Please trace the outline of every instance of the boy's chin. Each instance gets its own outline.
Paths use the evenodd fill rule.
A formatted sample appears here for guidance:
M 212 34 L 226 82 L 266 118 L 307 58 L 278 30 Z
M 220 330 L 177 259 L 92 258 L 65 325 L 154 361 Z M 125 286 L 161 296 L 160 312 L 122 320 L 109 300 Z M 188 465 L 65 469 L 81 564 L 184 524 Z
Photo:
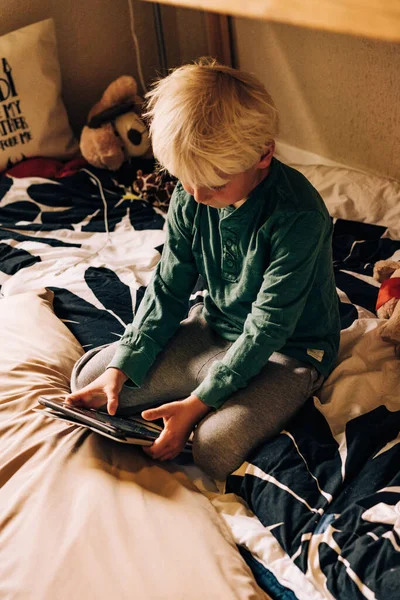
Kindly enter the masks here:
M 208 206 L 212 208 L 221 209 L 228 208 L 226 207 L 232 206 L 232 203 L 220 203 L 216 201 L 215 201 L 204 203 Z

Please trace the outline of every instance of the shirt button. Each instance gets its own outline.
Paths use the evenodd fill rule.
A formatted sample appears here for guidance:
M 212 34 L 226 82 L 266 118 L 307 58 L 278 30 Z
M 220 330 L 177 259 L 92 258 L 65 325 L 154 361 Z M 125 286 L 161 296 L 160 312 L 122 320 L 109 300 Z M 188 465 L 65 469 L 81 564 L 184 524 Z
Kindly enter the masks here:
M 230 267 L 233 267 L 234 263 L 232 260 L 228 259 L 227 261 L 227 265 Z
M 232 246 L 233 243 L 231 239 L 227 239 L 226 242 L 226 246 L 227 244 L 228 248 Z

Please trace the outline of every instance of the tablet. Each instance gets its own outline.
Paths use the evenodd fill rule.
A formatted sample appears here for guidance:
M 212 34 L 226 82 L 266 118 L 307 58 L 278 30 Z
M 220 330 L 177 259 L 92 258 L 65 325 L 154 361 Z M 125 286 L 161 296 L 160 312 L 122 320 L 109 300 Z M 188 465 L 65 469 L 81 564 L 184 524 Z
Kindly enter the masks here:
M 83 408 L 68 404 L 63 401 L 58 402 L 44 397 L 40 397 L 39 403 L 67 417 L 71 417 L 74 421 L 97 429 L 101 432 L 114 436 L 120 439 L 133 438 L 140 438 L 148 440 L 155 440 L 159 435 L 163 429 L 153 423 L 146 424 L 145 420 L 125 417 L 112 416 L 102 412 L 92 409 Z

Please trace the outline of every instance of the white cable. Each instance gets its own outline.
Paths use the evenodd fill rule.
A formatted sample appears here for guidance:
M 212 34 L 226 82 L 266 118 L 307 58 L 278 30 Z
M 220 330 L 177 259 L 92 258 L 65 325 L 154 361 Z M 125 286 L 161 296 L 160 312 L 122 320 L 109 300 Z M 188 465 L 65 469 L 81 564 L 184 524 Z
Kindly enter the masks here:
M 104 217 L 105 229 L 107 236 L 106 240 L 103 245 L 94 252 L 88 256 L 84 257 L 72 265 L 67 266 L 54 274 L 57 276 L 63 273 L 67 270 L 71 268 L 75 267 L 79 264 L 88 260 L 99 253 L 111 240 L 109 229 L 108 220 L 108 211 L 107 202 L 104 193 L 102 184 L 98 177 L 88 170 L 84 168 L 80 170 L 87 173 L 90 177 L 94 179 L 99 189 L 100 195 L 103 202 L 104 208 Z
M 104 193 L 103 186 L 99 178 L 94 174 L 90 171 L 84 168 L 80 170 L 84 172 L 85 172 L 91 177 L 94 179 L 99 189 L 102 201 L 103 201 L 104 209 L 104 216 L 105 230 L 107 234 L 107 243 L 110 239 L 108 220 L 108 211 L 107 202 Z
M 147 93 L 147 88 L 145 84 L 142 69 L 139 44 L 135 29 L 135 22 L 134 11 L 133 7 L 132 0 L 128 0 L 129 11 L 130 15 L 130 25 L 131 33 L 135 48 L 136 54 L 138 74 L 139 74 L 139 79 L 144 93 Z

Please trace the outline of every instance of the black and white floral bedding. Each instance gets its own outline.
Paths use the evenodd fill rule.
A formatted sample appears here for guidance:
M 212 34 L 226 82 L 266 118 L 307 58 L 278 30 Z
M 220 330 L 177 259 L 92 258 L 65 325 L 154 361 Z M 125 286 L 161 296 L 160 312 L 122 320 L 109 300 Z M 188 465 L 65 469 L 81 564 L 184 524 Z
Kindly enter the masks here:
M 70 176 L 57 180 L 48 180 L 36 177 L 18 179 L 3 176 L 0 180 L 0 282 L 2 295 L 7 296 L 26 290 L 47 287 L 55 293 L 54 307 L 57 316 L 64 321 L 85 349 L 118 339 L 131 319 L 160 256 L 164 239 L 165 213 L 142 194 L 112 178 L 110 173 L 93 169 L 83 169 Z
M 392 345 L 382 341 L 379 334 L 381 322 L 373 315 L 378 289 L 372 277 L 373 264 L 380 259 L 397 256 L 400 242 L 389 238 L 384 227 L 339 220 L 335 223 L 333 247 L 336 280 L 341 300 L 342 332 L 338 365 L 315 398 L 311 399 L 277 438 L 259 447 L 237 471 L 228 477 L 225 490 L 225 514 L 232 494 L 244 500 L 248 514 L 242 513 L 243 523 L 237 537 L 244 547 L 253 551 L 252 560 L 257 561 L 258 577 L 273 598 L 319 600 L 327 598 L 340 600 L 371 599 L 389 600 L 400 597 L 400 366 Z M 263 531 L 256 526 L 253 535 L 244 534 L 246 517 L 249 529 L 253 528 L 252 515 L 262 524 Z M 223 497 L 216 504 L 223 505 Z
M 391 600 L 400 596 L 400 385 L 400 367 L 392 347 L 379 339 L 379 322 L 373 314 L 378 288 L 371 276 L 374 262 L 400 252 L 400 241 L 389 239 L 385 228 L 337 219 L 334 237 L 334 262 L 339 293 L 343 332 L 339 363 L 318 398 L 311 399 L 284 432 L 274 440 L 262 446 L 227 480 L 226 493 L 213 498 L 214 504 L 227 521 L 260 582 L 273 598 L 318 600 L 328 598 L 351 600 L 358 598 Z M 45 286 L 55 293 L 55 313 L 64 321 L 85 349 L 117 340 L 133 317 L 161 254 L 165 236 L 165 212 L 173 185 L 170 180 L 163 182 L 163 201 L 157 202 L 141 188 L 124 184 L 112 174 L 89 167 L 61 179 L 0 177 L 0 281 L 2 297 Z M 201 301 L 203 285 L 200 281 L 190 301 Z

